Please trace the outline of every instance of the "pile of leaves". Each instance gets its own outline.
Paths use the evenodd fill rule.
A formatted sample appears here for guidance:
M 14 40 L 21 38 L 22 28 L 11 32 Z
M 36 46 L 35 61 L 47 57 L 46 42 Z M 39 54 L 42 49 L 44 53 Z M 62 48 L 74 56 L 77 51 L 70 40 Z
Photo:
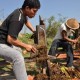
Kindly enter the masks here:
M 77 67 L 74 68 L 74 69 L 66 67 L 63 65 L 54 63 L 50 61 L 47 57 L 46 50 L 47 52 L 46 48 L 47 49 L 45 46 L 39 46 L 37 47 L 38 51 L 37 55 L 35 57 L 37 63 L 39 67 L 43 67 L 43 65 L 46 66 L 46 59 L 48 62 L 48 66 L 49 70 L 48 68 L 49 72 L 49 75 L 40 73 L 35 76 L 34 79 L 35 80 L 74 80 L 72 79 L 80 80 L 80 67 L 79 69 L 80 65 L 80 59 L 76 60 L 76 62 L 74 63 Z M 44 52 L 45 52 L 45 53 L 44 54 Z
M 80 73 L 75 67 L 74 69 L 65 67 L 66 66 L 60 66 L 59 64 L 55 64 L 53 65 L 52 65 L 51 69 L 50 67 L 51 71 L 50 69 L 51 73 L 50 80 L 71 80 L 75 78 L 76 78 L 80 79 Z
M 80 68 L 78 66 L 74 68 L 74 69 L 63 66 L 59 64 L 54 63 L 50 63 L 49 68 L 50 76 L 49 76 L 45 74 L 37 74 L 34 78 L 34 80 L 74 80 L 72 79 L 76 80 L 80 80 Z M 79 64 L 77 61 L 76 64 Z M 80 61 L 79 60 L 79 62 L 80 62 Z

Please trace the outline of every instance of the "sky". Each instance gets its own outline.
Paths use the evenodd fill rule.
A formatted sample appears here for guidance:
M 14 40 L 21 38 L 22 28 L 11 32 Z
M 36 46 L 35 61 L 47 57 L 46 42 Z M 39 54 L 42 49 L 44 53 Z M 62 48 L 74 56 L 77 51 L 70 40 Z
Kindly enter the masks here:
M 40 0 L 41 6 L 41 7 L 38 11 L 36 15 L 33 19 L 29 19 L 32 24 L 34 27 L 39 24 L 39 15 L 43 16 L 42 17 L 47 19 L 51 17 L 52 16 L 54 16 L 57 20 L 59 16 L 58 14 L 60 14 L 64 17 L 71 18 L 76 18 L 80 23 L 80 0 Z M 0 0 L 0 19 L 4 20 L 9 14 L 17 8 L 20 8 L 22 5 L 24 1 L 25 0 Z

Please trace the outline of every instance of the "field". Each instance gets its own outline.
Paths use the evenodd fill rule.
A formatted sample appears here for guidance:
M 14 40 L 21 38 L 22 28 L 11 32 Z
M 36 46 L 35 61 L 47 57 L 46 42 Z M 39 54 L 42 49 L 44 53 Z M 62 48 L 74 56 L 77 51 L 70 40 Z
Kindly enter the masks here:
M 46 75 L 47 74 L 42 74 L 41 71 L 42 70 L 40 64 L 36 64 L 35 62 L 27 62 L 25 61 L 27 72 L 29 76 L 30 74 L 33 78 L 34 75 L 34 80 L 80 80 L 80 57 L 79 53 L 80 55 L 79 51 L 75 52 L 74 50 L 74 63 L 73 61 L 75 68 L 76 69 L 73 69 L 65 67 L 66 65 L 66 53 L 61 54 L 56 58 L 58 59 L 52 60 L 48 60 L 49 66 L 49 76 L 48 74 Z M 6 62 L 2 59 L 0 59 L 0 80 L 15 80 L 15 78 L 12 68 L 11 63 L 7 62 Z M 48 37 L 47 42 L 47 52 L 49 50 L 52 40 L 53 39 L 49 39 Z M 23 54 L 24 58 L 29 58 L 30 57 L 30 53 L 27 53 L 28 54 Z M 33 40 L 31 39 L 30 39 L 26 42 L 32 44 L 33 44 Z M 23 48 L 23 52 L 26 53 L 25 51 Z

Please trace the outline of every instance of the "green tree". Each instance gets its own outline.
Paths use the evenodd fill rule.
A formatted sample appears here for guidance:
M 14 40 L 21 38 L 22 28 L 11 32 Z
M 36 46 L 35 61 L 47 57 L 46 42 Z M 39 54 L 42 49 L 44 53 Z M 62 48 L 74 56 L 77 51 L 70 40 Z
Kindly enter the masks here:
M 59 14 L 59 19 L 57 21 L 54 16 L 51 16 L 48 20 L 48 26 L 46 31 L 47 37 L 52 38 L 55 36 L 58 29 L 62 22 L 63 23 L 66 19 L 66 17 L 64 17 Z
M 25 43 L 30 43 L 30 40 L 32 42 L 30 38 L 31 38 L 32 34 L 27 33 L 25 34 L 20 34 L 23 35 L 18 37 L 19 39 L 20 40 Z

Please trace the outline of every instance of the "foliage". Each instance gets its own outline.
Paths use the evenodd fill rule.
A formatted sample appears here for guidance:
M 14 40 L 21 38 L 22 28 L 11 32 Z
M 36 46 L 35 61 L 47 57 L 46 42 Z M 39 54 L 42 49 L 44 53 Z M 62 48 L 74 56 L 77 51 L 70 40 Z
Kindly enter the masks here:
M 32 40 L 30 39 L 32 35 L 32 34 L 27 33 L 25 34 L 20 34 L 22 35 L 18 37 L 19 39 L 20 40 L 25 43 L 30 43 L 28 42 Z
M 49 50 L 53 40 L 53 38 L 47 38 L 47 49 Z
M 66 17 L 63 17 L 59 14 L 60 17 L 57 21 L 54 16 L 51 16 L 48 20 L 48 26 L 46 31 L 47 35 L 47 37 L 49 37 L 53 38 L 55 36 L 58 29 L 62 22 L 63 23 L 65 21 Z

